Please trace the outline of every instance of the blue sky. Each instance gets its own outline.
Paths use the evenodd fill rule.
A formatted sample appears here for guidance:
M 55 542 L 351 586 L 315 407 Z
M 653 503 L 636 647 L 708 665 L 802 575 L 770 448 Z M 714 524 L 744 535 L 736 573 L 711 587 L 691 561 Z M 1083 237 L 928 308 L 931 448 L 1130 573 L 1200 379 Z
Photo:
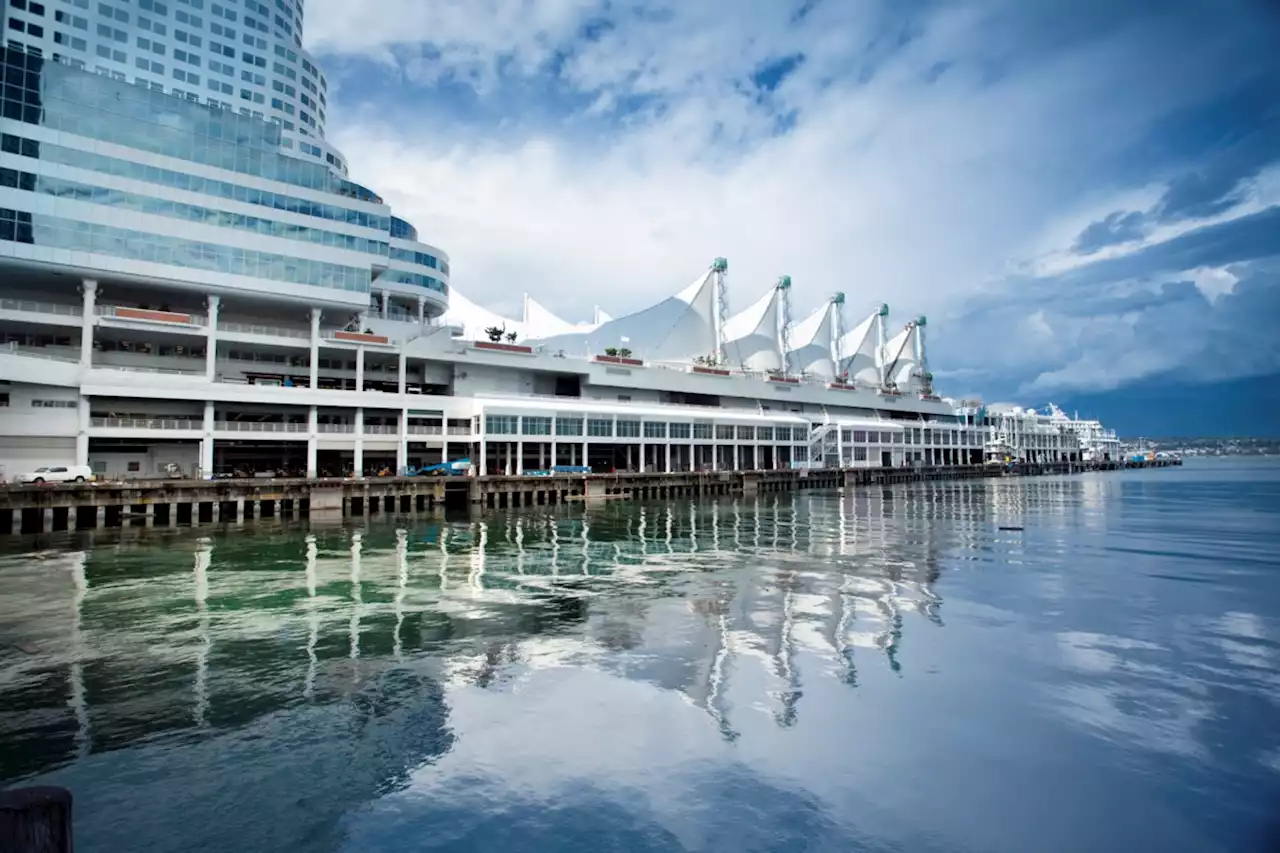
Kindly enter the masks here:
M 644 307 L 686 285 L 716 255 L 729 257 L 733 305 L 746 306 L 781 274 L 791 274 L 797 318 L 840 289 L 855 315 L 888 301 L 897 320 L 928 314 L 931 364 L 945 392 L 1035 402 L 1170 376 L 1204 382 L 1280 371 L 1280 59 L 1280 13 L 1266 0 L 972 0 L 828 0 L 625 2 L 609 0 L 379 0 L 374 8 L 341 0 L 307 0 L 307 44 L 320 55 L 335 91 L 328 136 L 348 154 L 354 179 L 378 188 L 431 241 L 452 254 L 454 285 L 475 300 L 515 313 L 525 290 L 569 320 L 586 319 L 596 303 L 615 315 Z

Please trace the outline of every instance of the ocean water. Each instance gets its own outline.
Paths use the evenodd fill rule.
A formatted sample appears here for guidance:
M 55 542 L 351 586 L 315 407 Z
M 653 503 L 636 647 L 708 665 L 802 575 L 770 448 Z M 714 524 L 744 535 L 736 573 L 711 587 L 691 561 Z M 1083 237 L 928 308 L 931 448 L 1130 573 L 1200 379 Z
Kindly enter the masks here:
M 641 503 L 441 520 L 413 517 L 350 526 L 257 523 L 176 531 L 128 529 L 10 544 L 0 556 L 0 784 L 62 784 L 74 792 L 77 851 L 106 851 L 1088 851 L 1260 851 L 1275 849 L 1280 827 L 1280 463 L 1193 459 L 1180 469 L 709 500 Z

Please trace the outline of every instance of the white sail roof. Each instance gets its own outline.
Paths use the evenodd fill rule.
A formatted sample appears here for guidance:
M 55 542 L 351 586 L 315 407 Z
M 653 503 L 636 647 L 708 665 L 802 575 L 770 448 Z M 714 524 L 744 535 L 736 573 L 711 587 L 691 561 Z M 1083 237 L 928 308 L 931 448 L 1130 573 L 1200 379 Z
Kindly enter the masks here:
M 547 309 L 526 293 L 524 303 L 524 312 L 523 323 L 525 336 L 532 338 L 543 338 L 555 335 L 585 333 L 595 328 L 600 323 L 574 323 L 564 320 Z
M 492 327 L 506 328 L 508 332 L 514 331 L 523 338 L 525 329 L 524 323 L 495 313 L 469 300 L 455 287 L 450 287 L 449 306 L 443 317 L 444 324 L 462 327 L 464 337 L 483 340 L 485 336 L 485 329 Z
M 912 322 L 886 343 L 883 353 L 883 362 L 887 381 L 897 386 L 900 391 L 914 390 L 918 382 L 913 382 L 913 375 L 918 366 L 916 360 L 916 349 L 917 326 Z
M 781 316 L 780 305 L 784 289 L 779 286 L 774 286 L 751 306 L 726 320 L 722 329 L 726 364 L 746 369 L 763 371 L 784 369 L 781 352 Z
M 841 373 L 850 381 L 879 388 L 881 382 L 882 357 L 877 353 L 877 323 L 880 312 L 875 312 L 844 334 L 837 343 L 841 359 Z
M 793 347 L 787 354 L 788 365 L 791 372 L 808 374 L 834 380 L 836 373 L 832 350 L 838 306 L 835 300 L 829 300 L 826 304 L 793 327 L 790 337 Z
M 586 355 L 600 354 L 610 347 L 630 349 L 636 357 L 656 361 L 687 361 L 697 356 L 714 354 L 717 346 L 715 329 L 718 303 L 717 282 L 714 269 L 710 268 L 677 294 L 641 311 L 608 321 L 587 332 L 549 336 L 537 340 L 544 348 Z

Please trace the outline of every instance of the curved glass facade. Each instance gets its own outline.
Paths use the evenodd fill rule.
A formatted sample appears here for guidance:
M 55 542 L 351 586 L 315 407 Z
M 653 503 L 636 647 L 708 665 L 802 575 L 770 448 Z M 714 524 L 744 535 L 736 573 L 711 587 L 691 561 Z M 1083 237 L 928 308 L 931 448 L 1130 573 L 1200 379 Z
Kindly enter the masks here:
M 364 304 L 376 281 L 429 291 L 428 311 L 433 317 L 447 308 L 449 261 L 438 249 L 420 243 L 413 225 L 393 215 L 377 192 L 348 180 L 338 154 L 322 144 L 325 80 L 300 46 L 302 9 L 300 0 L 276 0 L 274 12 L 253 0 L 212 3 L 207 0 L 9 0 L 4 10 L 7 39 L 0 49 L 0 253 L 65 264 L 67 250 L 131 262 L 122 271 L 218 288 L 270 293 L 269 281 L 287 285 L 279 292 L 295 298 L 309 291 L 318 303 Z M 266 112 L 197 96 L 171 82 L 217 81 L 228 66 L 263 90 L 281 94 L 279 113 L 299 117 L 306 107 L 305 132 Z M 301 157 L 292 142 L 318 145 L 319 156 Z M 105 45 L 104 65 L 89 65 Z M 131 64 L 146 73 L 126 73 L 119 66 Z M 234 51 L 229 49 L 236 31 L 242 33 Z

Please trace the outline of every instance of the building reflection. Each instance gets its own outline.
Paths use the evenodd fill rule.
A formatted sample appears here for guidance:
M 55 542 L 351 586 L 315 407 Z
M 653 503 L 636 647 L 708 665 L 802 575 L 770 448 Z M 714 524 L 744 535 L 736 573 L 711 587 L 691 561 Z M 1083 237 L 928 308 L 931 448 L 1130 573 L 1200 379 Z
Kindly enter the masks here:
M 0 559 L 6 583 L 0 622 L 36 648 L 32 654 L 1 659 L 0 765 L 6 780 L 24 778 L 104 752 L 165 738 L 206 738 L 259 725 L 278 712 L 304 707 L 333 709 L 347 726 L 413 716 L 416 746 L 383 758 L 382 780 L 400 777 L 448 747 L 445 695 L 451 688 L 492 686 L 530 668 L 564 665 L 596 668 L 676 692 L 706 713 L 725 738 L 739 737 L 745 708 L 764 707 L 777 726 L 792 727 L 803 712 L 805 686 L 830 678 L 856 689 L 873 666 L 904 676 L 913 670 L 904 635 L 944 627 L 945 601 L 938 587 L 943 570 L 966 570 L 968 555 L 1004 546 L 996 524 L 1034 514 L 1040 524 L 1096 507 L 1096 494 L 1082 502 L 1078 478 L 1009 487 L 993 482 L 924 484 L 904 489 L 770 495 L 715 501 L 600 505 L 552 514 L 497 514 L 458 523 L 415 519 L 398 527 L 246 525 L 196 534 L 135 528 L 84 534 L 77 548 Z

